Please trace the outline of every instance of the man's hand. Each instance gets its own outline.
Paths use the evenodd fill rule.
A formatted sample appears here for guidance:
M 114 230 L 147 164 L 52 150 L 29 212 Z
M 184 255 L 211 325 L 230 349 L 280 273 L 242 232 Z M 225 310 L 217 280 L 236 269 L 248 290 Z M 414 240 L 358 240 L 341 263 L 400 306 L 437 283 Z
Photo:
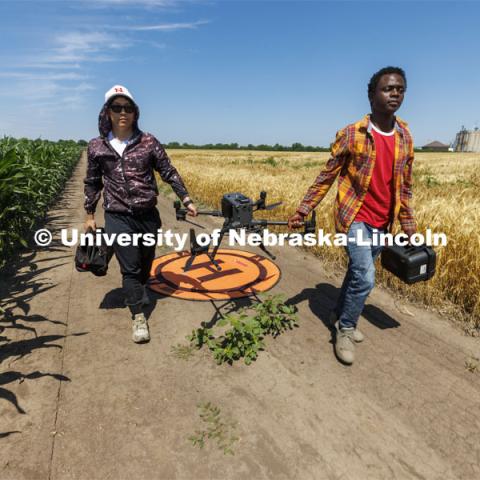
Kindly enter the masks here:
M 304 225 L 303 224 L 305 216 L 297 212 L 295 214 L 288 219 L 288 225 L 289 229 L 293 229 L 300 228 Z
M 403 229 L 403 231 L 408 237 L 408 243 L 411 244 L 411 237 L 416 233 L 416 229 L 414 228 L 405 228 L 407 229 Z
M 89 228 L 90 229 L 94 231 L 96 230 L 96 223 L 93 214 L 87 214 L 86 219 L 84 225 L 84 229 L 86 232 Z
M 187 209 L 187 214 L 194 217 L 198 215 L 197 209 L 195 205 L 192 203 L 191 203 L 186 207 Z

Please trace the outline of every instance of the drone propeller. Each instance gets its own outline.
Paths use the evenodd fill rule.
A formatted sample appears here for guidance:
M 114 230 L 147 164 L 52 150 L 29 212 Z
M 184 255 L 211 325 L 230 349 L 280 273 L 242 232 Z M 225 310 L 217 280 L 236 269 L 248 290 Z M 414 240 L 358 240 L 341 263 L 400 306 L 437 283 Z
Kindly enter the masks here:
M 270 205 L 266 205 L 266 198 L 267 194 L 265 190 L 260 192 L 260 198 L 252 205 L 257 208 L 255 209 L 258 210 L 271 210 L 277 207 L 283 203 L 284 202 L 278 202 Z
M 263 209 L 266 210 L 271 210 L 283 204 L 284 203 L 280 201 L 280 202 L 275 203 L 264 207 Z
M 254 202 L 252 206 L 257 208 L 254 209 L 256 210 L 261 210 L 265 209 L 265 205 L 266 195 L 267 195 L 266 191 L 262 191 L 261 190 L 259 199 L 255 202 Z

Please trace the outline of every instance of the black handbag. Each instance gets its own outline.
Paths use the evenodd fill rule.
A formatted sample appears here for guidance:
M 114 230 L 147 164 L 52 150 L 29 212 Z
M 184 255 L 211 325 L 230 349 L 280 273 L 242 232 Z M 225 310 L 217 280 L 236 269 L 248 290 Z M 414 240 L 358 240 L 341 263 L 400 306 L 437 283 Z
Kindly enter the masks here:
M 108 269 L 108 264 L 113 254 L 113 247 L 102 244 L 100 245 L 93 245 L 91 246 L 87 245 L 83 246 L 78 244 L 75 256 L 75 266 L 77 271 L 82 272 L 90 272 L 97 276 L 105 276 Z M 104 228 L 98 228 L 99 233 L 104 234 Z M 85 233 L 94 233 L 93 231 L 89 230 Z

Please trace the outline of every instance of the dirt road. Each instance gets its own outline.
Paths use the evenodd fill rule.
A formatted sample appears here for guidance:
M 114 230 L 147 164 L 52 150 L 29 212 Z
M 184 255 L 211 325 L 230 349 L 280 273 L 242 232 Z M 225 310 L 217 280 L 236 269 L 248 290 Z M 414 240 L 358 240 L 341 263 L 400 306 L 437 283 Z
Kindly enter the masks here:
M 479 339 L 465 337 L 448 322 L 411 305 L 406 306 L 413 316 L 400 312 L 389 293 L 377 288 L 370 297 L 361 324 L 367 340 L 357 348 L 356 364 L 348 368 L 336 360 L 326 322 L 344 272 L 325 272 L 321 262 L 303 251 L 283 248 L 277 260 L 283 275 L 273 292 L 282 293 L 299 307 L 299 328 L 267 342 L 267 348 L 252 365 L 216 366 L 209 353 L 201 350 L 185 361 L 170 350 L 203 321 L 209 321 L 215 313 L 211 303 L 154 297 L 150 315 L 151 343 L 139 346 L 132 342 L 129 315 L 122 305 L 119 268 L 114 260 L 107 276 L 101 279 L 74 271 L 73 250 L 59 245 L 59 229 L 80 227 L 82 220 L 84 157 L 59 202 L 49 215 L 47 227 L 54 232 L 52 246 L 24 255 L 23 266 L 15 278 L 1 278 L 1 298 L 7 313 L 1 321 L 0 442 L 0 479 L 348 479 L 480 479 L 480 373 L 467 371 L 465 363 L 480 355 Z M 224 454 L 211 439 L 200 449 L 187 439 L 205 427 L 196 404 L 209 401 L 220 408 L 222 418 L 236 421 L 234 456 Z M 185 225 L 175 223 L 170 199 L 162 198 L 158 204 L 165 227 L 186 231 Z

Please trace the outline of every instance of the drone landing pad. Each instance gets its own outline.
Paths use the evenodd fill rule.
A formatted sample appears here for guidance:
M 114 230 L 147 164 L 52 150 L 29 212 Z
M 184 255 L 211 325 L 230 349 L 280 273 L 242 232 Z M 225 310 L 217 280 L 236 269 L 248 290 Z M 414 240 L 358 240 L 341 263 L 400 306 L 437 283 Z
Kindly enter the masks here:
M 226 300 L 248 296 L 267 291 L 273 287 L 280 279 L 280 270 L 272 261 L 260 255 L 251 252 L 229 249 L 219 249 L 215 257 L 222 270 L 218 271 L 206 255 L 199 255 L 194 261 L 190 269 L 185 273 L 183 269 L 190 256 L 189 252 L 175 252 L 157 258 L 153 261 L 149 283 L 148 287 L 157 293 L 183 299 L 204 301 L 215 300 Z

